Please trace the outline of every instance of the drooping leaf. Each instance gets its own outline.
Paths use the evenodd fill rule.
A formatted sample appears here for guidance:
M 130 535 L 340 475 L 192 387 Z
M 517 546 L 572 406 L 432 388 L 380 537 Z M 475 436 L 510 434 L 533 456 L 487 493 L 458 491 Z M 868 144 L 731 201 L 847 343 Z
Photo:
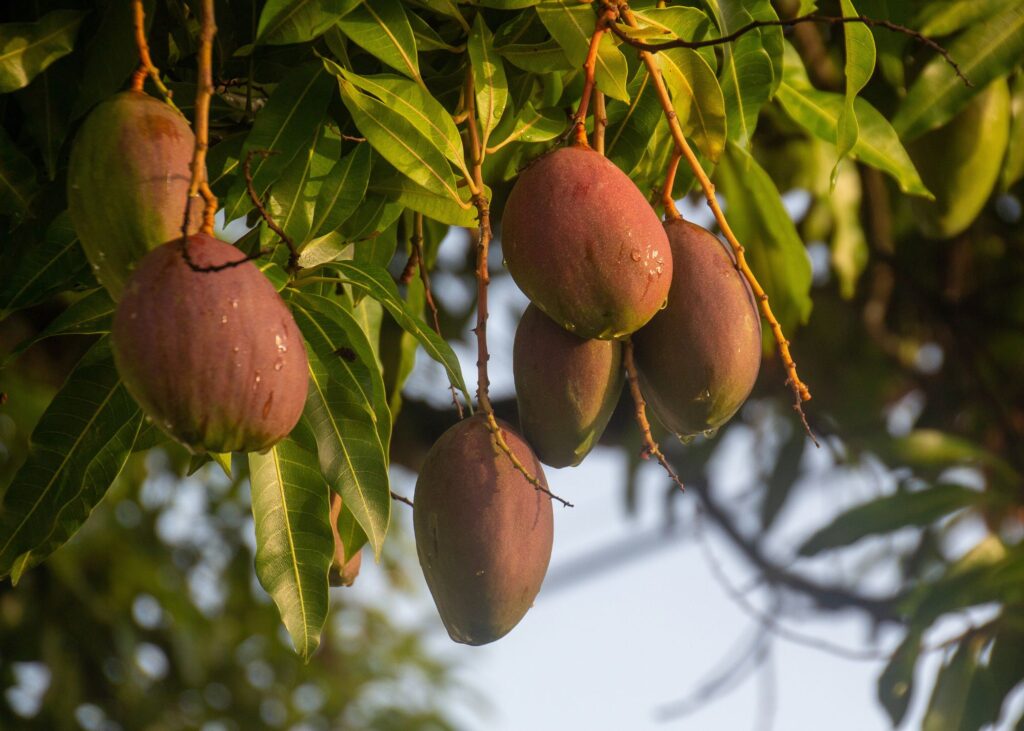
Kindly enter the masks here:
M 735 143 L 729 142 L 716 173 L 719 189 L 726 197 L 726 215 L 746 254 L 751 268 L 768 295 L 775 315 L 786 332 L 807 319 L 812 305 L 809 293 L 811 282 L 811 265 L 804 246 L 772 180 L 753 158 Z
M 952 58 L 957 59 L 961 69 L 974 86 L 968 87 L 942 57 L 935 57 L 927 64 L 910 88 L 892 121 L 894 127 L 904 141 L 912 140 L 952 119 L 978 93 L 987 87 L 991 81 L 1007 74 L 1017 65 L 1024 54 L 1024 5 L 1013 3 L 1000 12 L 991 16 L 985 21 L 972 26 L 956 37 L 947 47 Z
M 28 212 L 38 187 L 35 168 L 31 161 L 18 147 L 8 135 L 5 129 L 0 128 L 0 214 L 24 214 Z
M 845 89 L 844 104 L 840 111 L 837 126 L 836 144 L 838 149 L 838 158 L 831 175 L 831 184 L 834 188 L 839 169 L 839 163 L 857 144 L 859 132 L 858 115 L 855 109 L 855 99 L 870 79 L 875 67 L 876 53 L 874 38 L 869 27 L 859 23 L 845 23 L 843 27 L 845 43 Z M 858 14 L 852 0 L 840 0 L 841 11 L 845 17 L 856 17 Z
M 922 731 L 948 731 L 952 729 L 966 729 L 963 724 L 968 711 L 967 706 L 967 699 L 974 675 L 978 669 L 974 640 L 966 639 L 961 641 L 949 662 L 940 669 L 922 726 Z
M 256 36 L 256 43 L 272 45 L 308 42 L 318 37 L 337 22 L 345 13 L 354 7 L 356 0 L 269 0 L 261 11 Z
M 841 514 L 828 525 L 815 532 L 799 549 L 801 555 L 812 556 L 826 550 L 849 545 L 867 536 L 884 534 L 906 527 L 928 525 L 953 512 L 979 504 L 983 496 L 979 492 L 955 485 L 939 485 L 915 492 L 899 492 L 879 498 Z
M 75 302 L 53 319 L 41 332 L 21 343 L 11 351 L 2 363 L 14 358 L 36 343 L 53 336 L 75 334 L 102 334 L 110 331 L 115 305 L 104 288 L 98 288 Z
M 449 196 L 437 194 L 414 182 L 396 170 L 387 171 L 383 171 L 375 176 L 370 186 L 371 191 L 406 208 L 419 212 L 432 219 L 449 225 L 472 227 L 476 225 L 476 209 L 464 207 L 454 202 Z
M 685 134 L 693 139 L 702 153 L 712 161 L 717 161 L 725 146 L 727 126 L 725 102 L 717 77 L 702 55 L 691 49 L 679 48 L 660 52 L 657 56 L 665 81 L 671 92 L 674 110 Z
M 78 29 L 86 13 L 78 10 L 54 10 L 42 16 L 37 22 L 0 24 L 0 95 L 23 88 L 55 61 L 73 50 Z
M 30 454 L 4 493 L 0 507 L 0 576 L 11 575 L 14 582 L 29 568 L 42 560 L 77 531 L 120 471 L 131 449 L 142 420 L 141 411 L 122 384 L 113 362 L 108 340 L 105 336 L 87 352 L 46 410 L 32 434 Z
M 946 0 L 945 2 L 922 4 L 914 25 L 924 36 L 936 38 L 950 35 L 1003 10 L 1010 5 L 1014 4 L 1016 0 Z
M 595 30 L 597 17 L 590 5 L 570 3 L 565 0 L 556 0 L 538 6 L 536 12 L 551 35 L 560 46 L 573 67 L 581 69 L 589 52 L 590 40 Z M 600 41 L 595 72 L 596 87 L 609 96 L 622 101 L 629 101 L 627 89 L 628 67 L 625 57 L 607 32 Z
M 26 119 L 27 130 L 34 139 L 43 159 L 48 179 L 52 181 L 56 179 L 59 153 L 66 136 L 71 115 L 73 98 L 66 90 L 78 82 L 78 69 L 72 59 L 67 59 L 43 71 L 28 87 L 17 93 L 17 99 Z
M 0 280 L 0 320 L 13 311 L 39 303 L 60 292 L 70 288 L 78 281 L 88 276 L 89 265 L 65 211 L 53 219 L 42 241 L 22 251 L 10 250 L 0 263 L 4 275 Z
M 287 436 L 265 453 L 249 453 L 252 505 L 256 536 L 255 571 L 261 585 L 274 600 L 298 654 L 307 661 L 318 646 L 328 611 L 328 574 L 333 553 L 333 538 L 329 518 L 329 491 L 317 469 L 316 457 L 291 438 Z
M 482 14 L 478 14 L 468 41 L 468 49 L 473 76 L 477 116 L 482 128 L 482 145 L 486 146 L 491 133 L 501 119 L 508 101 L 508 86 L 501 57 L 495 52 L 492 33 L 486 26 Z
M 355 43 L 392 68 L 422 84 L 420 73 L 416 42 L 404 5 L 400 0 L 364 0 L 337 23 L 344 34 Z
M 905 715 L 912 697 L 914 682 L 914 671 L 921 648 L 921 630 L 912 628 L 897 648 L 878 680 L 877 687 L 878 699 L 888 714 L 894 727 L 900 724 Z
M 262 197 L 300 151 L 310 145 L 323 119 L 324 113 L 333 93 L 331 78 L 319 64 L 307 64 L 295 69 L 282 80 L 258 115 L 241 151 L 240 159 L 244 160 L 249 151 L 267 150 L 275 153 L 265 157 L 257 155 L 252 158 L 250 167 L 255 191 Z M 252 206 L 245 188 L 245 182 L 239 173 L 229 195 L 224 204 L 226 221 L 232 221 L 250 210 Z
M 362 201 L 365 194 L 370 175 L 372 152 L 368 144 L 357 144 L 354 149 L 337 162 L 326 175 L 315 203 L 310 232 L 313 237 L 322 237 L 336 230 L 356 209 Z
M 374 361 L 364 362 L 360 357 L 361 346 L 333 318 L 305 305 L 302 299 L 295 297 L 291 302 L 296 319 L 312 351 L 309 355 L 311 378 L 305 413 L 316 439 L 320 469 L 329 486 L 340 494 L 366 533 L 378 557 L 389 526 L 391 505 L 387 450 L 390 433 L 390 411 L 385 418 L 378 417 L 379 409 L 388 407 L 383 400 L 374 401 L 376 392 L 372 376 L 376 369 Z M 382 430 L 389 436 L 382 440 Z
M 360 131 L 369 141 L 377 152 L 395 167 L 414 181 L 435 193 L 448 196 L 458 203 L 463 203 L 452 170 L 441 149 L 434 144 L 434 140 L 424 135 L 421 131 L 392 108 L 355 88 L 343 75 L 339 74 L 337 78 L 343 101 Z
M 422 319 L 408 312 L 406 304 L 400 297 L 393 281 L 387 271 L 381 268 L 347 262 L 338 262 L 337 267 L 340 279 L 364 290 L 372 297 L 380 302 L 402 328 L 417 338 L 427 354 L 444 367 L 451 383 L 462 392 L 468 403 L 472 402 L 462 374 L 458 360 L 448 343 L 434 332 Z

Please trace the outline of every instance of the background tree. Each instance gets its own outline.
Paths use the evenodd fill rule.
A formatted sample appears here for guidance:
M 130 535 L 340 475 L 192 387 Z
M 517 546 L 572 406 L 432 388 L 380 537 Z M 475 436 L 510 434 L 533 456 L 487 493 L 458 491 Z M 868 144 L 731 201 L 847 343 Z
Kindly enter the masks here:
M 281 694 L 306 670 L 282 658 L 272 612 L 250 592 L 241 511 L 250 471 L 254 520 L 277 511 L 295 521 L 271 520 L 258 545 L 331 530 L 326 511 L 289 510 L 286 499 L 309 469 L 344 499 L 350 554 L 365 540 L 383 560 L 392 502 L 387 468 L 392 461 L 416 468 L 426 449 L 457 417 L 454 410 L 401 398 L 417 349 L 443 364 L 459 409 L 471 400 L 454 352 L 426 323 L 452 342 L 464 338 L 475 315 L 482 364 L 486 364 L 486 280 L 504 274 L 486 253 L 516 171 L 571 135 L 584 135 L 660 206 L 673 194 L 714 202 L 713 226 L 743 252 L 779 327 L 765 327 L 765 359 L 751 407 L 726 427 L 757 434 L 756 480 L 740 503 L 727 506 L 705 468 L 727 434 L 681 445 L 654 433 L 690 495 L 669 484 L 668 499 L 698 502 L 700 521 L 733 541 L 775 595 L 769 630 L 810 612 L 857 611 L 906 633 L 879 682 L 879 700 L 898 724 L 913 693 L 931 693 L 928 728 L 978 728 L 995 723 L 1024 666 L 1021 530 L 1022 343 L 1021 211 L 1024 12 L 1015 1 L 692 2 L 624 7 L 525 1 L 275 0 L 252 2 L 160 0 L 138 3 L 41 0 L 0 8 L 0 194 L 5 405 L 0 415 L 4 451 L 0 536 L 4 674 L 19 660 L 42 659 L 70 677 L 36 722 L 47 728 L 69 723 L 68 709 L 97 698 L 144 724 L 164 707 L 157 692 L 206 687 L 205 710 L 182 699 L 180 727 L 217 710 L 227 690 L 237 722 L 273 700 L 235 687 L 220 650 L 263 628 L 232 660 L 287 669 L 269 685 Z M 114 305 L 95 279 L 66 214 L 67 159 L 77 129 L 93 106 L 125 87 L 139 63 L 140 35 L 152 56 L 147 92 L 171 99 L 196 126 L 222 221 L 246 220 L 239 248 L 252 256 L 293 307 L 324 390 L 295 435 L 262 457 L 188 457 L 128 400 L 102 398 L 121 389 L 105 342 Z M 397 710 L 361 706 L 359 682 L 417 667 L 444 685 L 446 674 L 408 637 L 389 630 L 319 650 L 316 668 L 358 667 L 349 686 L 309 692 L 326 714 L 349 713 L 366 726 L 443 724 L 429 704 Z M 206 543 L 139 540 L 139 555 L 125 555 L 126 535 L 151 536 L 163 503 L 147 493 L 161 472 L 198 474 L 207 488 L 210 528 L 224 547 L 211 558 Z M 282 583 L 256 548 L 256 576 L 274 597 L 298 654 L 313 656 L 327 623 L 326 561 L 296 561 L 301 570 Z M 778 518 L 850 473 L 878 479 L 878 494 L 797 542 L 777 540 Z M 460 307 L 430 294 L 428 274 L 453 226 L 472 230 L 477 260 L 450 274 L 472 282 L 478 298 Z M 806 414 L 831 470 L 807 482 L 809 441 L 790 406 L 809 395 L 772 336 L 788 346 L 814 396 Z M 221 605 L 208 611 L 179 603 L 186 579 L 200 582 L 207 562 L 217 567 Z M 629 403 L 621 405 L 603 442 L 636 453 L 641 446 Z M 969 630 L 935 648 L 923 640 L 938 621 L 982 606 Z M 930 650 L 947 657 L 934 689 L 913 688 L 914 666 Z M 821 558 L 853 549 L 869 556 L 850 577 L 821 572 Z M 196 69 L 215 13 L 211 98 Z M 154 674 L 122 683 L 126 658 L 141 654 Z M 899 572 L 899 590 L 883 594 L 868 588 L 874 574 Z M 67 656 L 62 637 L 94 637 L 96 652 Z M 166 625 L 139 592 L 174 610 L 175 627 Z M 489 412 L 486 365 L 480 366 L 477 406 Z M 389 627 L 388 618 L 361 611 L 362 627 Z M 85 520 L 107 492 L 116 509 Z M 335 468 L 343 452 L 365 467 L 356 472 Z M 295 615 L 295 597 L 311 602 L 313 617 Z M 260 471 L 267 459 L 303 468 Z M 495 413 L 514 417 L 512 402 L 495 401 Z M 372 396 L 353 403 L 353 385 L 365 385 Z M 114 621 L 132 603 L 136 625 Z M 73 545 L 43 561 L 77 531 Z

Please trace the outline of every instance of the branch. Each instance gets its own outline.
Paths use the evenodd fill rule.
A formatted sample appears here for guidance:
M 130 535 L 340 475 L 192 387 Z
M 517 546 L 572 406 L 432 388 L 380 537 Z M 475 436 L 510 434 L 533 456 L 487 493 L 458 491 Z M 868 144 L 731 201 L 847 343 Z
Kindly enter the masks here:
M 408 498 L 398 494 L 393 491 L 390 491 L 390 495 L 392 500 L 408 505 L 410 507 L 414 507 L 414 502 Z
M 158 68 L 154 65 L 151 59 L 145 29 L 145 12 L 142 0 L 131 0 L 132 6 L 132 18 L 135 41 L 139 56 L 140 62 L 138 69 L 132 74 L 130 90 L 142 92 L 147 75 L 169 105 L 177 110 L 172 100 L 172 93 L 163 82 Z
M 251 173 L 251 158 L 255 155 L 259 155 L 264 158 L 277 153 L 267 150 L 249 150 L 243 163 L 243 168 L 247 192 L 251 200 L 262 218 L 268 226 L 285 244 L 289 251 L 289 259 L 287 267 L 289 273 L 293 274 L 297 272 L 299 268 L 298 264 L 299 254 L 294 242 L 282 228 L 278 226 L 262 203 L 254 185 Z
M 646 66 L 660 101 L 678 151 L 684 156 L 702 188 L 707 202 L 722 232 L 736 256 L 736 265 L 751 287 L 762 314 L 768 323 L 779 346 L 780 355 L 788 375 L 786 382 L 793 392 L 795 400 L 794 409 L 798 412 L 809 436 L 816 446 L 820 446 L 810 430 L 802 409 L 802 402 L 811 399 L 810 391 L 798 376 L 795 363 L 789 350 L 789 343 L 771 309 L 767 295 L 746 261 L 743 247 L 736 237 L 722 211 L 715 196 L 715 188 L 686 140 L 676 115 L 658 65 L 651 53 L 641 50 L 640 55 Z M 626 5 L 620 7 L 621 15 L 629 26 L 636 28 L 638 24 L 635 17 Z
M 819 23 L 833 25 L 842 25 L 850 23 L 860 23 L 873 28 L 877 27 L 908 36 L 938 53 L 953 69 L 969 88 L 974 85 L 963 72 L 958 64 L 943 46 L 914 29 L 885 20 L 872 18 L 864 15 L 854 16 L 827 16 L 816 14 L 809 14 L 785 20 L 755 20 L 725 36 L 698 41 L 691 41 L 679 39 L 657 43 L 647 43 L 630 37 L 614 24 L 609 25 L 612 32 L 625 43 L 642 51 L 654 53 L 674 48 L 700 49 L 706 47 L 731 43 L 746 34 L 763 27 L 790 27 L 805 23 Z
M 578 146 L 589 147 L 587 140 L 585 126 L 588 107 L 595 85 L 596 64 L 601 39 L 618 16 L 618 12 L 613 8 L 609 7 L 600 13 L 597 18 L 594 31 L 591 37 L 587 56 L 583 66 L 584 76 L 584 86 L 579 105 L 576 113 L 573 118 L 574 144 Z
M 645 459 L 653 455 L 672 480 L 684 492 L 685 486 L 669 463 L 652 435 L 650 424 L 646 416 L 646 404 L 639 387 L 637 370 L 635 364 L 633 345 L 632 340 L 627 338 L 623 343 L 623 360 L 630 391 L 635 407 L 634 415 L 637 424 L 641 430 L 644 446 L 641 456 Z
M 201 193 L 205 203 L 203 224 L 199 230 L 212 236 L 217 208 L 217 200 L 208 185 L 205 160 L 209 145 L 209 112 L 213 91 L 212 68 L 212 46 L 217 30 L 214 12 L 214 0 L 203 0 L 199 50 L 197 55 L 198 61 L 197 85 L 194 120 L 196 144 L 191 165 L 192 179 L 189 191 L 189 199 Z M 186 222 L 188 214 L 186 205 Z

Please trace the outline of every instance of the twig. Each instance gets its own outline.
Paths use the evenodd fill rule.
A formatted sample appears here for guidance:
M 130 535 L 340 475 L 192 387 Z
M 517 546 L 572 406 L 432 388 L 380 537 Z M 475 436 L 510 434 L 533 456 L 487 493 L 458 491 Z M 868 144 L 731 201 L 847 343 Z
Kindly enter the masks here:
M 214 12 L 214 0 L 203 0 L 201 25 L 199 38 L 197 86 L 195 104 L 194 122 L 195 132 L 195 149 L 191 165 L 192 178 L 189 190 L 189 199 L 201 193 L 205 203 L 203 223 L 199 230 L 212 236 L 217 208 L 217 200 L 208 185 L 206 169 L 206 157 L 209 145 L 209 111 L 213 92 L 212 67 L 212 46 L 217 30 Z
M 731 43 L 746 34 L 763 27 L 790 27 L 804 23 L 818 23 L 834 25 L 841 25 L 851 23 L 860 23 L 870 27 L 877 27 L 909 36 L 942 56 L 968 88 L 974 85 L 963 72 L 957 63 L 943 46 L 914 29 L 885 20 L 872 18 L 864 15 L 854 16 L 826 16 L 815 13 L 784 20 L 755 20 L 725 36 L 697 41 L 678 39 L 657 43 L 647 43 L 630 37 L 614 24 L 610 26 L 613 33 L 625 43 L 642 51 L 654 53 L 674 48 L 700 49 L 706 47 Z M 627 24 L 636 27 L 632 22 Z
M 474 330 L 477 340 L 477 362 L 478 376 L 477 401 L 485 415 L 486 423 L 496 447 L 506 455 L 514 466 L 533 487 L 569 508 L 572 504 L 553 494 L 537 477 L 533 475 L 511 450 L 495 417 L 489 395 L 489 379 L 487 365 L 489 358 L 486 335 L 486 325 L 488 317 L 488 285 L 490 280 L 488 266 L 489 246 L 491 234 L 489 202 L 486 197 L 482 176 L 482 156 L 484 152 L 477 127 L 472 72 L 466 74 L 464 97 L 468 114 L 468 150 L 473 178 L 471 182 L 476 190 L 473 195 L 473 203 L 477 210 L 479 229 L 476 276 L 478 293 L 477 322 Z
M 606 110 L 605 95 L 600 90 L 594 91 L 594 118 L 593 141 L 592 145 L 595 150 L 603 156 L 605 153 L 605 136 L 608 123 L 608 119 Z
M 426 260 L 422 250 L 422 245 L 424 240 L 423 231 L 423 214 L 418 212 L 414 216 L 414 230 L 409 242 L 413 252 L 410 256 L 410 263 L 414 258 L 417 263 L 420 278 L 424 287 L 425 299 L 432 316 L 432 322 L 434 330 L 439 336 L 443 337 L 440 325 L 439 312 L 433 297 Z M 453 384 L 449 382 L 449 389 L 451 393 L 452 400 L 461 421 L 464 415 L 462 405 L 458 398 L 457 390 Z
M 623 360 L 630 391 L 634 404 L 634 416 L 637 424 L 641 431 L 644 445 L 641 456 L 645 459 L 653 455 L 672 480 L 684 492 L 686 487 L 670 464 L 652 435 L 650 424 L 646 415 L 646 404 L 639 386 L 637 369 L 635 363 L 632 339 L 626 339 L 623 343 Z
M 294 274 L 299 270 L 298 262 L 299 253 L 294 242 L 273 219 L 262 203 L 255 188 L 251 172 L 251 159 L 255 154 L 264 158 L 277 153 L 267 150 L 249 150 L 243 162 L 243 169 L 248 195 L 262 218 L 268 226 L 285 244 L 289 251 L 289 259 L 287 267 L 289 273 Z
M 583 66 L 584 74 L 584 86 L 579 105 L 576 113 L 573 118 L 574 144 L 578 146 L 589 147 L 586 136 L 586 118 L 589 104 L 595 84 L 596 64 L 601 40 L 604 34 L 618 16 L 618 12 L 613 8 L 607 8 L 598 15 L 595 25 L 595 29 L 591 37 L 588 53 Z
M 672 157 L 667 168 L 665 181 L 662 192 L 662 203 L 666 219 L 671 220 L 680 220 L 682 217 L 676 206 L 673 194 L 674 184 L 682 154 L 680 149 L 674 149 Z
M 687 141 L 679 123 L 656 61 L 651 53 L 641 50 L 640 55 L 646 66 L 662 106 L 678 151 L 684 156 L 702 188 L 709 206 L 722 232 L 735 254 L 737 267 L 749 284 L 764 317 L 768 322 L 779 346 L 780 356 L 787 372 L 786 384 L 793 391 L 795 399 L 794 409 L 798 412 L 809 436 L 816 446 L 821 446 L 808 427 L 802 408 L 802 402 L 811 399 L 810 391 L 798 376 L 795 363 L 789 349 L 789 343 L 771 309 L 767 296 L 746 260 L 743 247 L 736 237 L 722 211 L 715 196 L 715 188 Z M 627 6 L 622 6 L 620 14 L 631 27 L 639 27 L 636 19 Z
M 173 94 L 162 81 L 159 70 L 152 62 L 145 30 L 145 12 L 142 0 L 131 0 L 132 6 L 132 18 L 135 41 L 139 56 L 140 64 L 131 79 L 131 90 L 141 92 L 143 91 L 145 79 L 147 75 L 169 105 L 177 110 L 172 99 Z
M 404 496 L 398 494 L 393 491 L 390 491 L 390 495 L 393 500 L 407 505 L 410 507 L 414 507 L 414 501 Z

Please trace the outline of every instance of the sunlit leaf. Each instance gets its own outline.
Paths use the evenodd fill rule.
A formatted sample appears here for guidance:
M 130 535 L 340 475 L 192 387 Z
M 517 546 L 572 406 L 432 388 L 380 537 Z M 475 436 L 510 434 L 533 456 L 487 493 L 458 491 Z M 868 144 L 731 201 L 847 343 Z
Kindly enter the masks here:
M 307 42 L 319 36 L 336 23 L 344 14 L 355 6 L 357 0 L 269 0 L 261 11 L 256 36 L 256 43 L 274 45 Z
M 0 94 L 8 93 L 26 86 L 52 63 L 73 50 L 75 37 L 86 12 L 74 10 L 53 10 L 35 22 L 0 24 Z
M 542 22 L 561 47 L 573 67 L 581 69 L 589 52 L 590 40 L 595 30 L 597 17 L 589 4 L 576 4 L 561 0 L 555 0 L 537 6 L 537 12 Z M 609 33 L 605 33 L 600 42 L 595 72 L 596 87 L 612 98 L 628 101 L 627 83 L 628 69 L 625 57 L 615 44 Z
M 938 56 L 931 59 L 914 82 L 892 120 L 893 126 L 905 141 L 912 140 L 952 119 L 975 95 L 987 87 L 991 81 L 1007 74 L 1017 65 L 1024 54 L 1024 5 L 1013 3 L 1000 12 L 969 28 L 955 38 L 947 47 L 950 54 L 960 65 L 962 71 L 973 84 L 969 88 L 943 58 Z
M 249 453 L 253 515 L 256 535 L 255 571 L 261 585 L 274 600 L 298 654 L 307 661 L 317 648 L 328 611 L 328 574 L 333 553 L 333 537 L 329 520 L 329 492 L 317 468 L 316 457 L 287 436 L 265 453 Z
M 482 14 L 478 13 L 468 43 L 468 50 L 473 74 L 476 108 L 477 115 L 482 127 L 482 144 L 486 146 L 489 136 L 500 120 L 508 102 L 508 85 L 501 57 L 496 54 L 493 43 L 493 36 L 484 22 Z
M 831 175 L 831 183 L 834 188 L 839 169 L 839 163 L 856 145 L 859 133 L 858 115 L 854 105 L 857 96 L 870 79 L 875 67 L 876 52 L 874 38 L 869 28 L 861 23 L 844 23 L 843 28 L 845 43 L 845 89 L 844 104 L 840 111 L 837 126 L 836 145 L 838 149 L 838 158 Z M 856 17 L 858 14 L 852 0 L 840 0 L 841 11 L 845 17 Z
M 674 111 L 685 134 L 693 139 L 702 153 L 712 161 L 717 161 L 724 149 L 726 138 L 726 115 L 725 102 L 721 88 L 713 70 L 701 55 L 691 49 L 679 48 L 660 52 L 657 56 L 665 81 L 671 92 Z
M 372 150 L 368 144 L 357 144 L 354 149 L 337 162 L 326 175 L 315 203 L 310 231 L 313 237 L 322 237 L 336 230 L 355 210 L 363 200 L 370 174 Z
M 355 43 L 391 67 L 422 84 L 415 37 L 409 22 L 404 5 L 401 0 L 363 0 L 355 9 L 345 15 L 338 24 L 342 31 Z

